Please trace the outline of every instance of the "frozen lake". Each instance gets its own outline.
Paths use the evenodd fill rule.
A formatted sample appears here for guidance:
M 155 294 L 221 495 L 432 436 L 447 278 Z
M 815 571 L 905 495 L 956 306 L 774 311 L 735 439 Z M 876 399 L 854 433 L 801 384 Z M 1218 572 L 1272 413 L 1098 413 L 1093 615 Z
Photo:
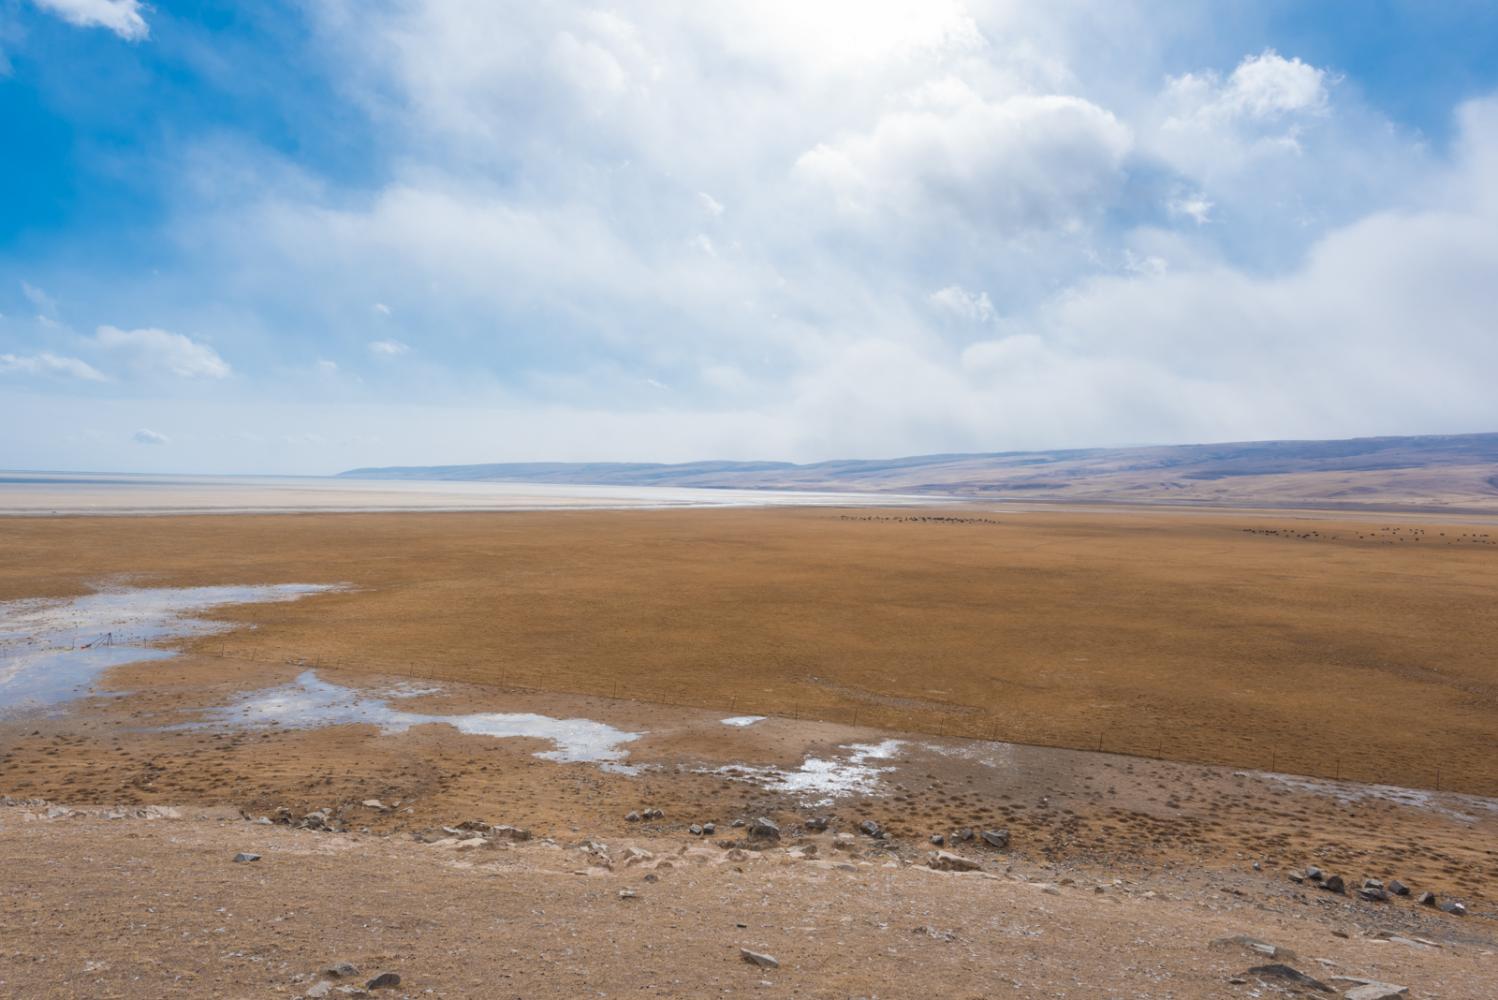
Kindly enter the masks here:
M 147 514 L 443 511 L 694 508 L 772 506 L 928 506 L 943 502 L 934 498 L 883 494 L 484 482 L 367 480 L 308 477 L 193 476 L 121 474 L 0 472 L 0 515 L 143 515 Z

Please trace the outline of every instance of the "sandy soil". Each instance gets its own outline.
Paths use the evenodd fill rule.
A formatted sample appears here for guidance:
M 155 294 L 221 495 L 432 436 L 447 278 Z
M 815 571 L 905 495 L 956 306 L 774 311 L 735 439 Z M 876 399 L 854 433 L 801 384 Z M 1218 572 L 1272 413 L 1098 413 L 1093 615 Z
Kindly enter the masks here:
M 73 594 L 112 578 L 156 585 L 348 582 L 355 590 L 287 605 L 246 606 L 229 617 L 259 627 L 197 644 L 198 650 L 279 663 L 299 659 L 349 672 L 544 688 L 948 734 L 960 734 L 1393 783 L 1498 795 L 1498 666 L 1498 527 L 1426 518 L 1295 518 L 1246 513 L 1015 513 L 972 507 L 926 513 L 800 510 L 8 520 L 0 534 L 0 598 Z

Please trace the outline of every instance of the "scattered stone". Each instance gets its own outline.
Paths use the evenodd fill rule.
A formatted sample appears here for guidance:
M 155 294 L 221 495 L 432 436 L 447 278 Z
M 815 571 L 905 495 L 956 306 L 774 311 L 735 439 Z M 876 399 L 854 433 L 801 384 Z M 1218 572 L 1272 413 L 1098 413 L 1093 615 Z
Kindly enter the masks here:
M 1437 908 L 1443 912 L 1453 915 L 1461 916 L 1465 916 L 1467 912 L 1467 908 L 1462 902 L 1456 901 L 1447 901 L 1449 902 L 1440 903 Z
M 253 821 L 255 825 L 260 825 L 265 826 L 272 825 L 271 819 L 267 816 L 261 816 Z
M 930 843 L 936 846 L 943 846 L 945 842 L 944 836 L 940 834 L 934 834 L 930 836 Z
M 760 816 L 749 825 L 748 830 L 750 837 L 775 841 L 780 840 L 781 832 L 779 826 L 767 817 Z
M 354 964 L 347 962 L 340 962 L 324 970 L 324 974 L 334 978 L 348 978 L 356 976 L 359 970 Z
M 981 839 L 990 846 L 1001 851 L 1008 848 L 1010 841 L 1010 832 L 1006 828 L 997 830 L 984 830 L 981 834 Z
M 928 856 L 928 864 L 930 868 L 940 871 L 965 872 L 979 870 L 982 866 L 977 862 L 969 859 L 946 851 L 935 851 Z
M 851 833 L 845 832 L 839 832 L 834 835 L 834 840 L 833 845 L 835 849 L 844 850 L 852 850 L 855 846 L 855 838 Z
M 1281 962 L 1249 968 L 1245 975 L 1291 983 L 1298 986 L 1326 993 L 1334 992 L 1331 987 Z
M 971 842 L 975 836 L 974 832 L 969 828 L 963 828 L 953 832 L 951 839 L 955 842 Z
M 622 900 L 631 900 L 637 898 L 637 894 L 632 889 L 625 888 L 618 891 L 618 897 Z
M 329 995 L 333 989 L 333 983 L 325 980 L 314 984 L 313 986 L 306 990 L 303 996 L 312 1000 L 321 1000 Z
M 1363 887 L 1358 890 L 1358 896 L 1365 901 L 1384 902 L 1392 898 L 1387 891 L 1380 887 Z
M 822 832 L 827 830 L 830 824 L 829 818 L 824 816 L 808 818 L 803 824 L 806 830 L 817 832 Z
M 1433 907 L 1437 906 L 1437 897 L 1433 892 L 1425 891 L 1418 896 L 1416 901 L 1420 905 L 1429 907 Z
M 715 823 L 709 822 L 702 825 L 702 831 L 705 836 L 712 836 L 716 831 Z
M 1307 866 L 1305 870 L 1305 878 L 1311 881 L 1319 882 L 1324 878 L 1324 874 L 1317 866 Z
M 1332 875 L 1324 878 L 1322 882 L 1322 888 L 1333 893 L 1343 893 L 1345 890 L 1345 881 L 1340 875 Z
M 1209 946 L 1215 949 L 1225 949 L 1242 948 L 1270 959 L 1293 960 L 1297 957 L 1294 952 L 1246 935 L 1236 935 L 1213 940 Z
M 366 983 L 366 989 L 372 990 L 377 989 L 393 988 L 400 985 L 401 981 L 400 974 L 393 972 L 384 972 L 377 975 Z
M 362 805 L 366 808 L 368 808 L 383 812 L 389 810 L 391 807 L 385 805 L 378 799 L 363 800 Z
M 695 836 L 701 836 L 704 832 L 704 828 L 699 824 L 693 824 L 689 826 L 689 833 Z
M 626 822 L 637 822 L 641 821 L 641 814 L 635 811 L 630 811 L 624 818 Z
M 1384 887 L 1382 881 L 1370 878 L 1365 878 L 1362 884 L 1362 888 L 1367 889 L 1383 889 Z
M 882 839 L 884 836 L 884 832 L 878 823 L 871 819 L 867 819 L 858 824 L 858 829 L 869 837 L 876 839 Z
M 745 962 L 759 967 L 772 969 L 779 968 L 778 960 L 767 954 L 755 952 L 749 949 L 740 947 L 741 959 Z
M 1410 891 L 1409 887 L 1397 879 L 1391 879 L 1386 888 L 1388 892 L 1398 896 L 1410 896 Z
M 730 823 L 731 827 L 736 828 L 741 828 L 745 826 L 745 820 L 736 818 Z
M 1292 871 L 1287 873 L 1289 880 L 1297 884 L 1303 884 L 1306 879 L 1304 875 L 1299 872 Z
M 243 863 L 256 862 L 261 860 L 261 855 L 247 852 L 241 852 L 234 855 L 233 862 L 238 863 Z
M 1371 980 L 1344 976 L 1331 977 L 1334 982 L 1351 984 L 1351 988 L 1343 994 L 1345 1000 L 1399 1000 L 1408 996 L 1408 987 Z
M 498 825 L 489 829 L 489 836 L 496 838 L 506 837 L 513 842 L 521 842 L 530 841 L 533 836 L 530 830 L 507 825 Z
M 647 820 L 664 818 L 664 814 L 662 810 L 658 808 L 649 808 L 643 814 L 643 818 Z

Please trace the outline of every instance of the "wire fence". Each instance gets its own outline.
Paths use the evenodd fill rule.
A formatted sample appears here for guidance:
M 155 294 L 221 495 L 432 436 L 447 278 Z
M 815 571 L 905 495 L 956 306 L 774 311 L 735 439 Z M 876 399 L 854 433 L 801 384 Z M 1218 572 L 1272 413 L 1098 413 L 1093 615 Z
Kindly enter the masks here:
M 1147 734 L 1115 728 L 1089 732 L 1072 725 L 1049 732 L 973 705 L 901 707 L 898 698 L 881 696 L 877 703 L 819 702 L 806 699 L 805 692 L 691 697 L 684 689 L 660 690 L 637 678 L 615 678 L 571 686 L 553 672 L 496 667 L 493 678 L 475 678 L 443 666 L 364 657 L 335 658 L 284 648 L 257 646 L 247 649 L 200 642 L 191 652 L 228 660 L 308 668 L 362 677 L 385 676 L 436 684 L 469 686 L 499 693 L 548 694 L 607 699 L 630 704 L 816 722 L 881 731 L 890 734 L 1000 743 L 1064 751 L 1097 752 L 1184 765 L 1262 771 L 1302 778 L 1397 786 L 1484 796 L 1498 796 L 1498 763 L 1490 752 L 1481 755 L 1491 764 L 1478 770 L 1424 753 L 1396 754 L 1383 747 L 1345 746 L 1342 753 L 1333 754 L 1253 740 L 1216 729 L 1162 722 L 1145 726 Z

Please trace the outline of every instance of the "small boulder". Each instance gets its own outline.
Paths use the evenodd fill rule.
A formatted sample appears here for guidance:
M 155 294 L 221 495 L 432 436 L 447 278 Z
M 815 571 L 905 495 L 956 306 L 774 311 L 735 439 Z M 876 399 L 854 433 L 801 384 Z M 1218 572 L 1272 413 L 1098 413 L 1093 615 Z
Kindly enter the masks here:
M 642 818 L 639 812 L 635 811 L 628 812 L 624 818 L 626 822 L 640 822 Z
M 1244 975 L 1255 976 L 1264 980 L 1271 980 L 1321 992 L 1332 993 L 1331 987 L 1283 963 L 1274 963 L 1249 968 Z
M 398 973 L 386 971 L 377 975 L 366 983 L 366 989 L 370 990 L 392 988 L 399 986 L 402 980 Z
M 829 818 L 824 816 L 808 818 L 803 824 L 806 830 L 814 832 L 822 832 L 827 830 L 830 824 Z
M 1345 1000 L 1401 1000 L 1409 995 L 1408 987 L 1392 984 L 1377 982 L 1367 982 L 1356 986 L 1343 994 Z
M 1339 875 L 1331 875 L 1324 878 L 1322 882 L 1322 888 L 1333 893 L 1343 893 L 1345 890 L 1345 880 Z
M 1410 891 L 1409 887 L 1397 879 L 1391 879 L 1386 887 L 1387 891 L 1394 895 L 1401 896 L 1410 896 Z
M 767 817 L 760 816 L 748 826 L 748 834 L 753 838 L 776 841 L 780 840 L 781 832 L 779 826 Z
M 980 838 L 991 847 L 1000 850 L 1008 849 L 1010 841 L 1010 834 L 1007 828 L 998 830 L 983 830 Z
M 1433 892 L 1425 891 L 1418 896 L 1416 901 L 1420 905 L 1430 907 L 1437 907 L 1437 897 Z
M 357 975 L 359 970 L 354 964 L 345 961 L 337 963 L 325 969 L 323 974 L 335 978 L 349 978 Z
M 757 952 L 741 947 L 740 951 L 741 959 L 747 963 L 761 968 L 774 969 L 779 968 L 779 963 L 777 959 L 767 954 Z
M 715 823 L 709 822 L 702 825 L 702 829 L 703 835 L 708 836 L 715 834 L 716 828 Z
M 945 839 L 942 834 L 932 834 L 929 839 L 931 844 L 939 847 L 944 845 Z
M 883 839 L 884 832 L 878 823 L 871 819 L 866 819 L 858 824 L 858 829 L 869 837 L 877 839 Z
M 934 870 L 956 872 L 967 872 L 979 870 L 981 866 L 978 862 L 946 851 L 937 851 L 931 853 L 928 858 L 928 866 Z
M 1458 901 L 1447 901 L 1438 905 L 1438 909 L 1448 914 L 1459 916 L 1465 916 L 1467 912 L 1466 905 Z
M 261 860 L 261 855 L 248 852 L 241 852 L 234 855 L 233 862 L 238 863 L 243 863 L 256 862 Z

